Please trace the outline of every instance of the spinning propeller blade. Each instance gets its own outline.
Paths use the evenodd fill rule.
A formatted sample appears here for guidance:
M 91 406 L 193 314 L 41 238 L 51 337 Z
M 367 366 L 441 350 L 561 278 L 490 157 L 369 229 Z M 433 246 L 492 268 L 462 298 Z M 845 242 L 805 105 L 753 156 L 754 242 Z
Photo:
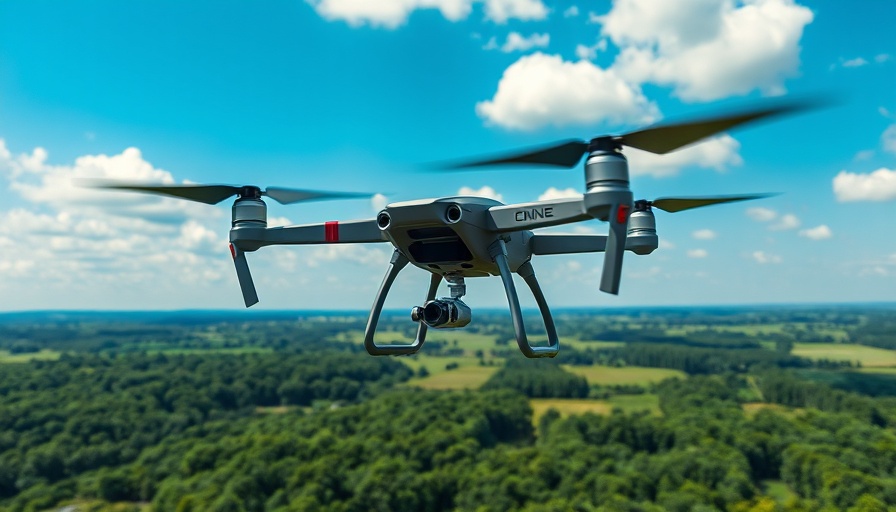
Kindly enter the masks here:
M 741 201 L 759 199 L 773 196 L 777 194 L 765 193 L 763 194 L 751 194 L 731 196 L 680 197 L 661 198 L 651 201 L 645 201 L 648 206 L 673 213 L 695 208 L 718 204 Z
M 373 194 L 342 192 L 331 192 L 293 189 L 277 187 L 268 187 L 263 194 L 277 201 L 282 204 L 292 204 L 300 202 L 309 201 L 337 199 L 368 198 Z
M 95 188 L 116 189 L 163 195 L 214 205 L 239 193 L 240 187 L 228 185 L 154 185 L 131 183 L 119 183 L 108 181 L 97 182 L 91 181 L 86 185 Z
M 551 165 L 559 167 L 572 167 L 576 165 L 587 150 L 589 144 L 582 140 L 569 140 L 536 150 L 523 153 L 489 159 L 449 165 L 449 169 L 456 169 L 506 164 L 536 164 Z
M 147 184 L 89 180 L 82 183 L 88 187 L 125 190 L 169 196 L 213 205 L 236 195 L 254 197 L 261 195 L 267 196 L 283 204 L 292 204 L 307 201 L 315 201 L 335 199 L 368 198 L 373 194 L 360 193 L 319 191 L 278 187 L 269 187 L 263 192 L 260 188 L 253 186 L 173 184 Z
M 231 244 L 230 249 L 234 262 L 238 279 L 241 289 L 246 307 L 250 307 L 259 301 L 244 252 Z
M 664 154 L 697 142 L 705 138 L 749 122 L 784 114 L 793 113 L 817 107 L 822 101 L 803 101 L 775 102 L 771 105 L 725 115 L 708 117 L 691 121 L 655 125 L 618 136 L 605 135 L 593 138 L 590 143 L 582 140 L 572 140 L 562 141 L 548 146 L 502 156 L 447 165 L 447 169 L 458 169 L 485 166 L 513 164 L 539 164 L 563 167 L 574 167 L 585 153 L 589 153 L 589 147 L 596 143 L 600 143 L 614 147 L 627 146 L 658 154 Z

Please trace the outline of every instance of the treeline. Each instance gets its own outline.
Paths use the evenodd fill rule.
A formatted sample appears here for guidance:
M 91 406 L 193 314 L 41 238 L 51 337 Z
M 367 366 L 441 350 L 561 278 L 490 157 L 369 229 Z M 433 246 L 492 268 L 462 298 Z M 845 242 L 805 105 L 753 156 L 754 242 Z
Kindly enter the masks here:
M 599 353 L 612 360 L 619 360 L 628 365 L 677 369 L 692 375 L 734 372 L 747 372 L 757 367 L 804 368 L 814 366 L 811 360 L 764 349 L 728 349 L 724 350 L 673 345 L 662 345 L 642 343 L 629 343 L 622 347 L 601 350 Z
M 832 389 L 829 385 L 804 380 L 785 372 L 775 371 L 762 374 L 755 379 L 765 401 L 793 407 L 818 409 L 823 411 L 850 414 L 850 416 L 874 425 L 883 426 L 892 426 L 896 420 L 896 399 L 879 400 L 838 389 Z
M 531 398 L 584 398 L 588 396 L 590 388 L 585 378 L 566 371 L 553 359 L 529 360 L 517 357 L 512 359 L 508 359 L 504 366 L 491 376 L 487 382 L 482 386 L 483 390 L 506 388 L 517 391 Z
M 255 407 L 284 405 L 311 406 L 317 401 L 350 402 L 369 397 L 411 376 L 411 370 L 395 360 L 342 353 L 317 352 L 306 354 L 185 355 L 65 356 L 58 361 L 4 366 L 0 376 L 0 500 L 16 497 L 15 503 L 26 503 L 55 489 L 69 489 L 81 476 L 102 468 L 115 467 L 135 460 L 144 450 L 213 420 L 232 419 L 254 414 Z
M 9 510 L 42 510 L 88 499 L 101 504 L 149 502 L 153 511 L 452 510 L 671 510 L 722 509 L 846 510 L 859 503 L 870 509 L 896 506 L 896 442 L 893 401 L 860 396 L 772 372 L 752 379 L 734 374 L 672 379 L 656 386 L 663 415 L 638 414 L 586 415 L 563 418 L 551 411 L 540 420 L 537 437 L 526 397 L 515 391 L 442 392 L 387 388 L 411 373 L 394 359 L 326 352 L 317 355 L 137 355 L 68 357 L 60 361 L 11 366 L 0 378 L 0 479 L 3 491 L 0 507 Z M 356 401 L 321 402 L 322 407 L 280 409 L 277 413 L 255 414 L 257 405 L 290 402 L 289 394 L 278 391 L 286 382 L 311 381 L 330 398 L 342 396 L 341 378 L 357 385 Z M 768 409 L 749 416 L 741 409 L 754 381 L 767 400 L 808 408 L 806 412 L 780 414 Z M 767 480 L 784 482 L 795 493 L 785 507 L 763 492 Z M 564 374 L 555 362 L 527 373 Z M 213 389 L 249 390 L 216 396 Z M 235 402 L 224 396 L 247 397 Z

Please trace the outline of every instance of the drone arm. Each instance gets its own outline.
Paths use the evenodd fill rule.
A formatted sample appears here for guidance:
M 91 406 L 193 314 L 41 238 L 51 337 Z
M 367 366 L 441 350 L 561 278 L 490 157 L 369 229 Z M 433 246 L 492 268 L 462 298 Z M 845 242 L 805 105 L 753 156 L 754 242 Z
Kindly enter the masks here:
M 593 217 L 586 210 L 583 197 L 579 196 L 575 198 L 565 198 L 552 200 L 497 206 L 488 209 L 496 232 L 518 231 L 525 229 L 532 229 L 565 224 L 587 220 Z
M 534 234 L 529 240 L 530 248 L 533 255 L 548 255 L 599 252 L 605 252 L 608 239 L 608 235 L 564 234 Z M 658 247 L 658 237 L 654 234 L 633 233 L 626 238 L 626 250 L 640 255 L 652 253 Z
M 524 279 L 531 289 L 542 314 L 549 340 L 549 346 L 533 347 L 528 341 L 518 297 L 507 258 L 506 247 L 503 240 L 499 239 L 489 247 L 490 253 L 498 267 L 503 282 L 509 305 L 516 338 L 519 348 L 524 355 L 529 358 L 554 357 L 559 351 L 559 342 L 555 327 L 546 301 L 535 277 L 531 264 L 526 262 L 517 271 Z
M 256 250 L 261 247 L 272 245 L 295 245 L 345 243 L 375 243 L 388 241 L 378 227 L 375 219 L 368 220 L 356 220 L 343 222 L 337 221 L 304 225 L 289 226 L 268 228 L 251 226 L 239 226 L 231 229 L 231 241 L 240 246 L 245 250 Z
M 378 292 L 367 323 L 364 342 L 367 352 L 372 355 L 407 355 L 415 353 L 421 348 L 425 340 L 427 325 L 423 322 L 419 322 L 416 340 L 410 344 L 377 345 L 374 339 L 378 321 L 387 295 L 397 275 L 410 261 L 397 249 L 393 254 L 389 268 Z M 442 277 L 437 274 L 432 274 L 431 282 L 427 295 L 427 302 L 434 299 Z
M 579 253 L 596 252 L 604 252 L 606 247 L 608 237 L 604 235 L 547 234 L 533 234 L 529 241 L 530 246 L 533 255 L 546 255 Z

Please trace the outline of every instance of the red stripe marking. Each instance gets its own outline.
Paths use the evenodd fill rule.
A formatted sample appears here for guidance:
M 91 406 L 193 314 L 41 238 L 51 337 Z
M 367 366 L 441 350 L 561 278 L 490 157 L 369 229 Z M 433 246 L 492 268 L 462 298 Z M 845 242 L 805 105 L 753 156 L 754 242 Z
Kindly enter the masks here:
M 230 251 L 233 259 L 235 260 L 236 256 L 236 252 L 234 247 L 232 243 L 230 244 L 229 245 Z
M 325 241 L 331 243 L 339 241 L 339 236 L 338 221 L 330 221 L 325 223 Z
M 623 224 L 627 222 L 629 211 L 629 205 L 620 204 L 617 211 L 616 222 L 620 224 Z

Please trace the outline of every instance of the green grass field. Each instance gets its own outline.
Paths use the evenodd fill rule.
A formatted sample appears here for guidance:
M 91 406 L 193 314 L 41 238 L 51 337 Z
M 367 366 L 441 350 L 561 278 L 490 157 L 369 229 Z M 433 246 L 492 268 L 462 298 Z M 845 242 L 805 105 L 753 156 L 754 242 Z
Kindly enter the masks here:
M 414 378 L 409 381 L 408 385 L 414 386 L 426 389 L 457 390 L 462 390 L 467 389 L 472 390 L 480 388 L 498 369 L 498 366 L 489 366 L 467 365 L 451 370 L 444 370 L 424 378 Z
M 851 344 L 823 343 L 796 343 L 792 352 L 795 355 L 815 360 L 824 359 L 843 361 L 859 362 L 864 367 L 896 367 L 896 351 Z
M 536 398 L 530 399 L 530 404 L 533 410 L 533 422 L 536 426 L 542 415 L 550 409 L 554 409 L 564 416 L 588 413 L 601 414 L 609 414 L 617 408 L 627 413 L 646 411 L 656 414 L 661 414 L 657 395 L 651 394 L 643 394 L 641 395 L 617 395 L 605 400 L 583 399 L 546 399 Z
M 0 350 L 0 363 L 21 363 L 33 360 L 57 360 L 61 356 L 61 352 L 47 349 L 43 349 L 38 352 L 15 354 L 10 354 L 9 351 L 4 350 Z
M 585 377 L 589 384 L 606 386 L 613 385 L 639 385 L 644 386 L 661 381 L 667 378 L 686 378 L 686 373 L 676 370 L 657 368 L 637 367 L 633 366 L 627 367 L 620 367 L 596 366 L 563 366 L 568 371 Z

